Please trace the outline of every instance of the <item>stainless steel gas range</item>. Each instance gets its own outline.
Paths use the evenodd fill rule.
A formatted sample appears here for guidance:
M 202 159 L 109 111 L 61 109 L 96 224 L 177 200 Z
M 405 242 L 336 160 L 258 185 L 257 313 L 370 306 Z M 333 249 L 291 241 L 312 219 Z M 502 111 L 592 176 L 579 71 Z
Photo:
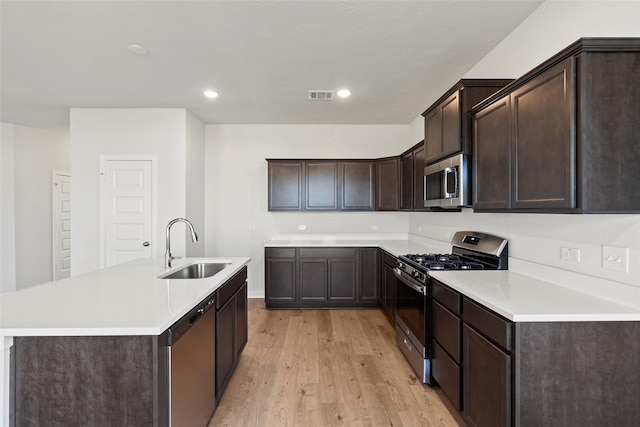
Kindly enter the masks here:
M 452 254 L 410 254 L 399 256 L 394 272 L 398 280 L 396 287 L 396 340 L 399 347 L 422 382 L 431 385 L 431 375 L 432 301 L 430 271 L 437 270 L 499 270 L 508 269 L 508 240 L 496 236 L 478 232 L 460 231 L 455 233 L 451 241 L 452 247 Z

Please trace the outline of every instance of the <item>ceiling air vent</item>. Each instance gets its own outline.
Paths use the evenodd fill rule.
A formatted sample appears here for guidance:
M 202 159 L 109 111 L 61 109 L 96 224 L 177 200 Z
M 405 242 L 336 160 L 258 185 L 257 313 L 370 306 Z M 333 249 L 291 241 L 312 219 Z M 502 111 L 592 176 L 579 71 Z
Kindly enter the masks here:
M 331 101 L 334 99 L 334 95 L 335 91 L 329 90 L 309 90 L 308 93 L 308 99 L 314 101 Z

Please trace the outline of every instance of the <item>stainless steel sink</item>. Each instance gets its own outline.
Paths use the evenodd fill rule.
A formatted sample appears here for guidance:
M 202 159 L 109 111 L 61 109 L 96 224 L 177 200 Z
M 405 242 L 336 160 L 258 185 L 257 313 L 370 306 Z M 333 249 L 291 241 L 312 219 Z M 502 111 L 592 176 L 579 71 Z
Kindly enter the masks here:
M 197 279 L 210 277 L 221 271 L 230 265 L 231 263 L 222 261 L 216 262 L 200 262 L 186 265 L 168 274 L 157 276 L 162 279 Z

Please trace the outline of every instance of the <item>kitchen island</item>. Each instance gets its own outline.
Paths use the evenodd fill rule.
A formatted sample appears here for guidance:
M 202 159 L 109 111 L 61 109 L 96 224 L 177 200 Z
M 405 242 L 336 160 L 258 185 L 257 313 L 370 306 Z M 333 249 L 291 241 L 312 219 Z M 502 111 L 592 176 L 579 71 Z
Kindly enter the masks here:
M 164 269 L 162 260 L 138 260 L 0 296 L 0 332 L 2 336 L 3 410 L 2 425 L 38 425 L 45 421 L 49 425 L 95 424 L 130 425 L 168 425 L 168 369 L 167 344 L 169 328 L 211 297 L 242 273 L 240 280 L 244 283 L 249 257 L 176 260 L 172 269 Z M 157 278 L 199 261 L 229 263 L 224 269 L 211 277 L 200 279 L 163 279 Z M 29 369 L 41 369 L 37 364 L 43 352 L 49 352 L 55 365 L 45 370 L 48 380 L 21 394 L 22 381 L 34 381 L 28 374 Z M 15 412 L 11 410 L 11 417 L 22 417 L 13 421 L 9 417 L 9 397 L 11 388 L 16 389 Z M 10 372 L 9 349 L 12 344 L 16 351 L 12 354 L 14 371 Z M 15 380 L 10 386 L 9 375 Z M 21 351 L 28 355 L 21 359 Z

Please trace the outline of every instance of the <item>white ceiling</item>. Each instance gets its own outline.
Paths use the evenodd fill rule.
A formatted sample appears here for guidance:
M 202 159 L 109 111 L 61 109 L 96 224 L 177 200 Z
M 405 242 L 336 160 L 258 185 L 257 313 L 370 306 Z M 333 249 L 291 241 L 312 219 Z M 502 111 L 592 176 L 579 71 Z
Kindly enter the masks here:
M 134 108 L 138 107 L 187 108 L 206 123 L 377 124 L 408 124 L 521 23 L 542 1 L 187 1 L 0 1 L 0 52 L 1 122 L 36 125 L 69 123 L 69 107 Z M 307 101 L 307 90 L 332 90 L 347 86 L 354 93 L 349 99 L 324 102 Z M 131 44 L 143 45 L 150 53 L 146 56 L 135 56 L 126 47 Z M 208 87 L 217 90 L 221 96 L 213 101 L 203 98 L 202 91 Z

